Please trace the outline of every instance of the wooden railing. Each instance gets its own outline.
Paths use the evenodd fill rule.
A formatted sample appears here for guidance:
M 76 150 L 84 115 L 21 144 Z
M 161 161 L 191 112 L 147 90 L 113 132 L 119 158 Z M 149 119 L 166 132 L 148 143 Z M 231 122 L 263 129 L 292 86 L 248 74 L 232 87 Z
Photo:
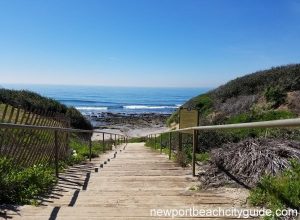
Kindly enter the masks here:
M 69 138 L 71 133 L 84 134 L 89 134 L 89 160 L 91 160 L 92 154 L 92 142 L 91 137 L 93 133 L 98 133 L 102 134 L 102 140 L 103 150 L 105 153 L 105 134 L 109 134 L 112 138 L 114 135 L 114 142 L 115 146 L 120 143 L 127 143 L 127 136 L 110 132 L 105 132 L 89 130 L 76 129 L 52 126 L 46 126 L 32 125 L 8 123 L 0 123 L 0 156 L 8 156 L 14 159 L 18 162 L 28 159 L 34 162 L 37 161 L 36 158 L 46 157 L 49 162 L 54 161 L 56 172 L 56 176 L 58 176 L 59 160 L 64 158 L 68 155 L 69 149 Z
M 172 149 L 172 133 L 177 133 L 181 134 L 185 132 L 192 131 L 193 136 L 193 140 L 192 163 L 192 173 L 194 177 L 195 175 L 196 153 L 196 149 L 198 145 L 198 134 L 200 131 L 223 130 L 229 129 L 260 128 L 291 128 L 300 127 L 300 118 L 295 118 L 297 119 L 291 119 L 277 120 L 257 122 L 246 123 L 232 124 L 219 125 L 203 126 L 192 127 L 164 132 L 154 133 L 147 136 L 147 138 L 152 139 L 154 139 L 154 143 L 156 147 L 157 137 L 159 134 L 161 138 L 163 134 L 169 134 L 169 143 L 168 141 L 169 149 L 169 159 L 171 159 Z M 162 144 L 160 144 L 160 149 L 162 152 Z M 180 139 L 179 137 L 179 141 L 181 141 Z

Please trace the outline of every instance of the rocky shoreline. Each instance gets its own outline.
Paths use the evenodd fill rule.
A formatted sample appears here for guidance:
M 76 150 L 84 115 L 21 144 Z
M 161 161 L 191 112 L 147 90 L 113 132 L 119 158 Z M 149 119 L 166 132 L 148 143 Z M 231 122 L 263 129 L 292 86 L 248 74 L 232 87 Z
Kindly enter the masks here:
M 93 114 L 85 116 L 92 122 L 95 129 L 100 130 L 116 130 L 120 132 L 129 136 L 134 137 L 144 136 L 155 132 L 167 130 L 166 123 L 167 120 L 170 116 L 170 114 L 148 113 L 136 114 L 137 113 L 129 114 L 122 113 L 100 112 L 102 113 Z

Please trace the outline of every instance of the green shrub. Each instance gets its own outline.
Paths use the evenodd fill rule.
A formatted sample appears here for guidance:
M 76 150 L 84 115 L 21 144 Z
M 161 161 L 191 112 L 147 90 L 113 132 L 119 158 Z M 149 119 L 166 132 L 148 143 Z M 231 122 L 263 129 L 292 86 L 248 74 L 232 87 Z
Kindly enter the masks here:
M 286 92 L 283 91 L 285 90 L 278 88 L 280 87 L 268 87 L 265 92 L 264 95 L 267 101 L 272 103 L 273 105 L 273 107 L 277 107 L 285 103 L 286 97 L 287 96 Z
M 207 152 L 201 152 L 203 153 L 196 154 L 196 160 L 201 162 L 205 162 L 209 161 L 210 157 L 210 154 Z
M 27 204 L 38 198 L 41 194 L 45 193 L 55 184 L 56 180 L 54 175 L 54 171 L 51 167 L 41 164 L 26 168 L 22 168 L 15 165 L 12 160 L 2 157 L 0 159 L 0 203 L 11 204 Z
M 230 118 L 226 121 L 226 124 L 244 123 L 253 122 L 266 121 L 283 119 L 287 119 L 296 117 L 297 116 L 293 113 L 289 111 L 283 110 L 271 110 L 267 111 L 254 111 L 237 115 Z M 248 137 L 252 137 L 253 138 L 258 137 L 262 137 L 268 135 L 276 134 L 279 135 L 278 129 L 233 129 L 226 132 L 225 138 L 229 140 L 227 141 L 231 141 L 236 142 Z M 219 134 L 223 132 L 220 132 L 215 135 L 221 135 Z M 216 140 L 217 139 L 219 138 L 216 136 Z
M 288 207 L 290 208 L 297 209 L 300 207 L 300 163 L 297 161 L 291 161 L 291 167 L 280 174 L 276 176 L 272 176 L 268 175 L 263 177 L 258 185 L 255 189 L 251 190 L 249 200 L 252 205 L 261 206 L 266 206 L 272 210 L 281 209 Z
M 213 103 L 213 101 L 211 97 L 207 95 L 201 95 L 195 98 L 195 106 L 199 111 L 201 113 L 205 115 L 206 115 L 212 111 Z
M 289 111 L 285 110 L 271 110 L 267 111 L 254 111 L 247 113 L 240 114 L 232 117 L 227 120 L 226 123 L 227 124 L 244 123 L 251 122 L 266 121 L 283 119 L 287 119 L 296 117 L 297 116 L 293 113 Z

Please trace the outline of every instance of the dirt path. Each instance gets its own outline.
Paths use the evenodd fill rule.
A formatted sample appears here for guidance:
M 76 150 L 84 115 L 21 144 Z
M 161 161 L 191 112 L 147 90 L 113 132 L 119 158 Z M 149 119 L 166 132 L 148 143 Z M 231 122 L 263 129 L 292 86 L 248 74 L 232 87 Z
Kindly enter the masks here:
M 46 199 L 40 207 L 28 206 L 17 207 L 15 211 L 7 211 L 7 217 L 15 219 L 99 219 L 103 220 L 114 219 L 167 219 L 167 216 L 163 217 L 158 209 L 174 209 L 187 211 L 190 208 L 208 210 L 221 208 L 222 210 L 234 207 L 241 208 L 241 206 L 237 200 L 229 194 L 221 191 L 206 191 L 202 192 L 190 190 L 197 184 L 196 179 L 191 177 L 191 168 L 185 169 L 180 167 L 173 162 L 168 160 L 166 155 L 162 155 L 148 148 L 144 147 L 143 143 L 128 144 L 123 151 L 123 147 L 119 149 L 116 158 L 113 157 L 114 152 L 110 152 L 94 160 L 90 163 L 70 168 L 66 173 L 61 175 L 60 181 L 52 195 Z M 215 216 L 208 219 L 217 219 L 224 218 L 229 219 L 237 216 Z M 99 168 L 98 172 L 95 172 L 95 168 Z M 103 164 L 103 168 L 100 168 L 100 164 Z M 191 219 L 190 215 L 185 218 Z M 161 217 L 153 217 L 153 215 L 159 216 Z M 175 210 L 172 213 L 177 214 Z M 152 209 L 156 209 L 157 213 Z M 209 217 L 201 217 L 204 219 Z

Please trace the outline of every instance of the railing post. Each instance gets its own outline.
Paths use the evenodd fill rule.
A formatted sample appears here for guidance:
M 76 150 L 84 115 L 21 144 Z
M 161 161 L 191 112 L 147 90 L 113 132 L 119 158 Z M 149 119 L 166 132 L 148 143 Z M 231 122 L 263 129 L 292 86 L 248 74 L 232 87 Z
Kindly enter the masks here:
M 54 133 L 55 139 L 55 173 L 56 177 L 59 177 L 59 173 L 58 160 L 58 152 L 59 154 L 58 149 L 59 146 L 58 141 L 58 132 L 56 129 Z
M 170 131 L 169 136 L 169 161 L 171 159 L 172 145 L 172 139 L 171 141 L 172 137 L 172 133 Z
M 162 134 L 160 134 L 160 152 L 162 155 Z
M 182 133 L 180 132 L 178 132 L 178 151 L 181 152 L 182 152 Z
M 193 176 L 195 176 L 195 172 L 196 156 L 196 151 L 198 144 L 198 132 L 197 130 L 193 130 L 193 146 L 192 161 L 192 172 Z
M 156 150 L 156 133 L 154 136 L 154 146 Z
M 103 147 L 102 145 L 103 149 L 103 153 L 107 152 L 106 151 L 105 142 L 105 135 L 106 134 L 102 133 L 102 143 Z
M 91 161 L 92 155 L 92 141 L 90 137 L 89 144 L 89 161 Z
M 116 134 L 115 133 L 114 138 L 115 148 L 117 145 Z

